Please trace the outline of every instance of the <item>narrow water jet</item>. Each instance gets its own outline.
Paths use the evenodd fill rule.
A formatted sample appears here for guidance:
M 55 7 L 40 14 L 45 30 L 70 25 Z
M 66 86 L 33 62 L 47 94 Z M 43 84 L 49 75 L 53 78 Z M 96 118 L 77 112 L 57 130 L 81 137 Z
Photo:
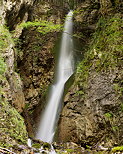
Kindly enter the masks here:
M 61 107 L 61 102 L 63 95 L 64 91 L 64 87 L 66 82 L 74 72 L 74 68 L 73 49 L 73 42 L 72 37 L 73 25 L 72 16 L 73 18 L 73 13 L 74 12 L 70 11 L 67 16 L 65 21 L 64 30 L 62 36 L 60 51 L 58 61 L 56 68 L 55 77 L 55 81 L 50 90 L 48 103 L 42 116 L 36 136 L 36 138 L 41 140 L 45 142 L 51 143 L 53 140 L 54 135 L 59 115 L 59 114 Z

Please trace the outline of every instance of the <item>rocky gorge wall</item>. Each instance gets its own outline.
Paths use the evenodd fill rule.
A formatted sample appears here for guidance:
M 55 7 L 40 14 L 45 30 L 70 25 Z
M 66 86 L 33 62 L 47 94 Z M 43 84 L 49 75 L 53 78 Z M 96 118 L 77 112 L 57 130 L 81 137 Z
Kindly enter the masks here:
M 112 1 L 100 1 L 98 5 L 100 7 L 91 10 L 89 7 L 94 6 L 95 3 L 89 5 L 82 3 L 81 9 L 83 8 L 85 9 L 84 13 L 89 10 L 89 16 L 85 16 L 81 12 L 77 18 L 82 24 L 84 20 L 84 16 L 86 19 L 87 25 L 95 27 L 95 31 L 93 34 L 92 41 L 88 43 L 90 47 L 87 49 L 83 59 L 80 63 L 77 69 L 75 76 L 75 81 L 65 99 L 65 105 L 63 109 L 59 123 L 58 138 L 58 142 L 65 142 L 72 141 L 77 143 L 84 147 L 90 146 L 95 147 L 100 145 L 103 146 L 111 147 L 115 145 L 122 145 L 123 141 L 122 140 L 123 131 L 122 130 L 122 125 L 123 111 L 122 113 L 123 90 L 122 92 L 123 86 L 122 82 L 123 80 L 123 74 L 122 70 L 123 66 L 122 59 L 123 58 L 122 45 L 123 38 L 122 35 L 122 28 L 123 24 L 122 19 L 122 9 L 118 8 L 120 10 L 115 10 L 120 3 L 115 3 L 116 6 L 112 5 Z M 92 23 L 87 22 L 87 19 L 92 19 L 94 11 L 97 18 L 97 20 L 93 20 L 93 26 Z
M 23 113 L 24 118 L 25 117 L 29 134 L 33 138 L 36 131 L 37 125 L 40 119 L 40 114 L 45 105 L 46 101 L 46 96 L 50 84 L 53 80 L 54 69 L 54 65 L 55 61 L 54 58 L 56 55 L 55 46 L 55 42 L 58 41 L 60 36 L 59 31 L 55 31 L 44 34 L 41 33 L 36 30 L 36 27 L 32 27 L 24 30 L 20 38 L 22 44 L 20 49 L 22 54 L 18 58 L 18 68 L 21 75 L 24 86 L 24 92 L 26 103 L 26 107 Z M 47 2 L 43 2 L 41 3 L 35 3 L 35 4 L 32 10 L 32 14 L 30 16 L 31 22 L 40 21 L 46 21 L 51 22 L 55 24 L 60 24 L 62 23 L 62 19 L 64 15 L 64 10 L 60 10 L 52 7 Z M 28 114 L 28 119 L 27 117 Z
M 27 139 L 28 135 L 32 137 L 34 136 L 34 132 L 33 128 L 35 117 L 37 112 L 37 108 L 34 115 L 33 113 L 35 108 L 38 107 L 38 115 L 41 111 L 40 106 L 42 109 L 44 105 L 39 105 L 43 102 L 45 105 L 45 94 L 47 90 L 48 85 L 51 83 L 53 74 L 54 64 L 54 56 L 52 51 L 54 46 L 54 42 L 58 36 L 58 32 L 49 33 L 45 36 L 39 32 L 34 27 L 24 30 L 24 27 L 20 26 L 21 23 L 25 23 L 27 20 L 32 22 L 36 20 L 47 20 L 51 21 L 55 23 L 60 23 L 62 14 L 59 14 L 59 11 L 52 9 L 48 3 L 34 3 L 34 1 L 2 1 L 0 6 L 2 11 L 0 11 L 1 17 L 0 21 L 1 23 L 0 30 L 1 34 L 0 47 L 0 72 L 1 86 L 0 90 L 1 102 L 1 131 L 0 129 L 1 138 L 0 145 L 3 147 L 8 147 L 8 148 L 17 146 L 20 144 L 27 144 Z M 23 120 L 22 115 L 24 118 Z
M 83 59 L 80 58 L 80 63 L 77 67 L 77 71 L 75 74 L 75 81 L 69 91 L 65 98 L 63 110 L 59 121 L 58 130 L 56 137 L 58 142 L 74 142 L 84 147 L 87 145 L 95 146 L 96 145 L 112 146 L 122 144 L 122 122 L 123 114 L 122 95 L 123 89 L 122 54 L 122 27 L 122 1 L 116 1 L 104 0 L 96 1 L 84 0 L 86 1 L 80 2 L 74 13 L 74 36 L 82 46 L 79 52 Z M 1 19 L 0 20 L 1 25 L 0 28 L 1 33 L 0 36 L 2 38 L 0 42 L 0 85 L 1 83 L 0 92 L 1 101 L 0 110 L 0 121 L 1 127 L 0 132 L 1 136 L 0 141 L 0 145 L 4 147 L 10 147 L 21 144 L 26 145 L 27 140 L 27 136 L 34 137 L 35 125 L 40 113 L 46 102 L 46 95 L 49 84 L 51 83 L 54 71 L 54 49 L 55 41 L 59 39 L 59 32 L 51 32 L 44 35 L 36 30 L 36 26 L 26 29 L 20 28 L 18 25 L 27 21 L 46 20 L 57 24 L 62 23 L 68 8 L 60 7 L 50 2 L 30 1 L 32 0 L 14 1 L 1 1 L 0 10 Z M 26 130 L 28 130 L 28 136 Z
M 18 23 L 27 19 L 25 12 L 21 21 L 18 20 L 20 18 L 19 12 L 24 4 L 27 3 L 32 6 L 32 1 L 2 1 L 0 3 L 0 17 L 1 15 L 0 22 L 0 39 L 1 37 L 0 44 L 0 129 L 0 135 L 1 133 L 0 140 L 0 146 L 3 147 L 9 147 L 18 146 L 18 145 L 23 143 L 23 144 L 27 142 L 27 134 L 26 127 L 24 123 L 24 119 L 22 118 L 20 114 L 23 110 L 25 106 L 25 100 L 23 92 L 23 84 L 21 80 L 20 76 L 15 70 L 16 55 L 17 51 L 15 47 L 15 45 L 13 37 L 14 34 L 17 34 L 19 36 L 22 30 L 20 28 L 20 31 L 14 31 L 16 32 L 12 35 L 9 31 L 5 24 L 7 23 L 9 27 L 9 24 L 13 27 L 13 25 L 16 26 L 11 29 L 15 29 Z M 12 21 L 12 25 L 9 21 L 8 20 Z M 17 23 L 16 20 L 17 20 L 19 21 Z

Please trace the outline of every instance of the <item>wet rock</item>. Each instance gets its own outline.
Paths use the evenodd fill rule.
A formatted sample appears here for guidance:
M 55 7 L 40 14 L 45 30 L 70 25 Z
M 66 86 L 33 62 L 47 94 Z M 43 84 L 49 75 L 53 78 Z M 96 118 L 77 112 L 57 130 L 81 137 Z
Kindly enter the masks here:
M 85 74 L 86 78 L 83 78 L 84 74 L 83 69 L 78 71 L 78 74 L 76 74 L 75 82 L 73 86 L 71 87 L 69 92 L 66 96 L 64 101 L 64 105 L 59 122 L 58 133 L 58 141 L 64 142 L 71 141 L 77 143 L 81 143 L 82 146 L 89 145 L 93 145 L 98 143 L 101 145 L 102 142 L 104 142 L 104 147 L 111 147 L 115 142 L 121 144 L 122 144 L 122 137 L 120 137 L 123 133 L 122 129 L 121 129 L 123 125 L 120 121 L 123 114 L 121 111 L 122 97 L 119 95 L 123 93 L 121 91 L 118 95 L 118 87 L 122 88 L 121 81 L 116 81 L 119 75 L 120 77 L 122 73 L 121 69 L 122 69 L 123 65 L 119 65 L 111 69 L 107 68 L 103 70 L 99 70 L 95 67 L 96 61 L 96 57 L 101 58 L 105 49 L 105 45 L 103 49 L 99 54 L 95 49 L 93 54 L 90 55 L 90 59 L 86 60 L 86 55 L 88 58 L 89 54 L 87 53 L 82 61 L 86 62 L 82 66 L 86 68 Z M 95 31 L 97 19 L 98 19 L 101 12 L 104 15 L 112 11 L 111 1 L 94 1 L 90 3 L 90 1 L 84 1 L 78 9 L 78 13 L 75 17 L 76 21 L 75 26 L 80 27 L 78 28 L 75 27 L 78 34 L 82 34 L 82 36 L 86 38 L 85 42 L 82 40 L 83 46 L 86 46 L 86 43 L 89 43 L 89 38 L 94 31 Z M 110 59 L 106 59 L 107 60 L 110 64 Z M 82 54 L 84 52 L 82 47 Z M 107 16 L 103 16 L 105 19 Z M 88 67 L 88 63 L 91 65 Z M 98 37 L 98 42 L 100 39 Z M 121 36 L 119 37 L 122 40 Z M 106 41 L 106 44 L 109 45 Z M 117 133 L 120 132 L 120 135 Z M 87 47 L 85 50 L 87 51 Z M 115 47 L 113 50 L 115 51 Z M 76 79 L 79 78 L 80 80 Z M 79 9 L 82 8 L 82 10 Z
M 48 92 L 48 88 L 50 84 L 53 80 L 54 70 L 54 48 L 55 42 L 58 38 L 58 33 L 49 33 L 45 35 L 43 35 L 35 30 L 35 26 L 31 28 L 23 30 L 23 32 L 20 38 L 22 43 L 22 47 L 21 50 L 23 53 L 20 57 L 18 54 L 17 60 L 18 58 L 18 63 L 17 65 L 19 69 L 19 73 L 21 74 L 21 78 L 24 86 L 24 91 L 23 89 L 26 105 L 26 109 L 29 115 L 31 123 L 34 127 L 31 129 L 35 130 L 36 127 L 37 129 L 37 124 L 40 119 L 40 114 L 45 105 L 46 101 L 46 93 Z M 49 3 L 46 2 L 42 3 L 44 4 L 35 2 L 35 4 L 29 17 L 31 21 L 40 20 L 46 20 L 51 21 L 55 23 L 59 23 L 59 17 L 62 13 L 59 13 L 59 9 L 48 15 L 48 11 L 52 11 L 52 7 L 49 7 Z M 55 18 L 54 15 L 56 16 L 58 13 L 58 18 Z M 25 118 L 26 119 L 27 115 Z
M 64 143 L 60 142 L 62 143 L 53 143 L 53 146 L 56 152 L 65 153 L 80 153 L 85 152 L 85 149 L 79 145 L 77 145 L 77 144 L 73 142 L 68 142 Z
M 51 147 L 52 146 L 48 143 L 44 143 L 43 146 L 44 149 L 50 149 Z
M 8 25 L 10 30 L 14 30 L 16 28 L 17 24 L 22 22 L 29 10 L 32 5 L 33 5 L 33 1 L 31 0 L 27 0 L 17 1 L 15 0 L 13 4 L 11 1 L 12 0 L 8 1 L 7 0 L 7 4 L 4 4 L 8 6 L 8 7 L 11 6 L 10 8 L 6 10 L 6 15 L 7 25 Z M 9 1 L 11 3 L 8 3 Z
M 99 74 L 95 72 L 91 72 L 88 80 L 88 84 L 86 93 L 85 98 L 80 100 L 79 102 L 75 100 L 75 95 L 69 95 L 69 100 L 67 95 L 67 103 L 63 109 L 60 120 L 59 129 L 59 135 L 58 140 L 63 141 L 68 141 L 70 140 L 74 142 L 79 143 L 87 142 L 87 141 L 91 143 L 92 145 L 97 142 L 102 142 L 98 140 L 102 140 L 107 136 L 111 142 L 109 143 L 107 140 L 107 145 L 105 141 L 105 145 L 110 146 L 112 145 L 115 139 L 114 131 L 113 133 L 111 128 L 117 125 L 118 125 L 119 118 L 117 115 L 119 114 L 120 103 L 119 97 L 114 90 L 114 84 L 113 86 L 114 80 L 115 80 L 117 75 L 117 71 L 110 74 L 104 74 L 106 73 Z M 113 117 L 108 119 L 108 122 L 106 119 L 106 113 L 112 113 Z M 111 122 L 114 118 L 116 120 L 112 122 Z M 122 123 L 119 124 L 122 128 Z M 110 139 L 110 134 L 112 137 L 112 139 Z M 120 115 L 122 114 L 121 112 Z
M 10 90 L 12 99 L 12 105 L 20 112 L 22 112 L 25 105 L 25 100 L 22 87 L 22 82 L 19 75 L 17 73 L 13 72 L 14 73 L 10 76 L 9 74 L 6 74 L 6 76 L 10 86 Z
M 4 24 L 5 24 L 11 29 L 9 30 L 14 30 L 19 23 L 23 21 L 23 22 L 27 20 L 27 15 L 23 9 L 24 13 L 21 12 L 24 5 L 25 3 L 25 7 L 27 2 L 27 7 L 25 8 L 28 8 L 28 6 L 32 5 L 32 1 L 10 1 L 12 0 L 6 1 L 2 0 L 0 3 L 0 17 L 1 15 L 0 22 L 0 36 L 4 42 L 4 44 L 0 46 L 0 54 L 4 60 L 6 68 L 4 73 L 0 75 L 0 84 L 1 82 L 0 91 L 0 109 L 1 107 L 0 114 L 0 123 L 1 127 L 0 132 L 1 136 L 0 137 L 0 146 L 5 147 L 9 148 L 7 149 L 11 149 L 15 146 L 18 145 L 19 141 L 21 144 L 26 144 L 27 134 L 27 133 L 23 118 L 21 116 L 18 112 L 22 113 L 24 106 L 25 108 L 25 100 L 23 92 L 23 85 L 19 74 L 15 72 L 16 51 L 14 42 L 11 34 Z M 22 28 L 21 30 L 16 37 L 19 37 L 21 32 L 22 32 Z M 26 9 L 26 12 L 28 12 L 28 9 Z

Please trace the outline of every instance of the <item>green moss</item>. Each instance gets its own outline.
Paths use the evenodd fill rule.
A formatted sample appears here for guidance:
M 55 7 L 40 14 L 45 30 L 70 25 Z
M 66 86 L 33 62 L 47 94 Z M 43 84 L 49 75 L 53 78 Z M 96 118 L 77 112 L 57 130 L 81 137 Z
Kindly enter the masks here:
M 112 150 L 112 152 L 116 152 L 121 151 L 119 152 L 123 151 L 123 146 L 117 146 L 119 147 L 114 147 Z
M 74 149 L 67 149 L 65 150 L 69 153 L 73 153 L 74 151 Z
M 38 148 L 41 148 L 41 145 L 38 143 L 36 143 L 32 145 L 32 147 L 40 149 Z
M 26 144 L 27 138 L 27 133 L 26 128 L 24 122 L 24 120 L 14 107 L 13 108 L 9 102 L 10 102 L 11 102 L 11 98 L 9 98 L 10 100 L 8 101 L 8 98 L 6 97 L 8 93 L 6 93 L 3 91 L 8 89 L 7 88 L 8 83 L 5 76 L 5 72 L 7 68 L 7 66 L 5 63 L 4 56 L 5 52 L 10 50 L 14 45 L 14 43 L 11 35 L 6 26 L 0 25 L 0 82 L 2 83 L 0 86 L 0 146 L 5 147 L 11 147 L 18 143 L 25 144 Z M 3 89 L 4 87 L 4 90 Z
M 6 65 L 3 58 L 2 58 L 0 54 L 0 75 L 3 75 L 5 73 L 6 69 Z
M 0 109 L 1 107 L 0 114 L 0 125 L 1 123 L 0 132 L 2 140 L 1 138 L 0 143 L 1 146 L 5 146 L 5 147 L 9 145 L 10 148 L 11 143 L 12 145 L 11 140 L 15 141 L 14 140 L 19 143 L 19 142 L 22 143 L 26 143 L 27 139 L 27 134 L 26 129 L 23 118 L 20 115 L 16 110 L 15 108 L 14 108 L 5 101 L 5 99 L 1 99 L 0 102 L 1 100 Z M 8 140 L 9 138 L 9 142 Z
M 89 50 L 85 53 L 84 58 L 80 63 L 77 68 L 76 79 L 76 83 L 80 89 L 78 93 L 82 94 L 83 96 L 84 92 L 84 87 L 85 89 L 88 81 L 89 72 L 93 70 L 99 72 L 106 72 L 110 70 L 114 70 L 117 68 L 115 67 L 120 67 L 122 66 L 123 50 L 123 43 L 122 45 L 123 37 L 123 30 L 122 32 L 123 22 L 122 17 L 120 14 L 116 14 L 114 15 L 106 18 L 102 17 L 99 20 L 97 24 L 97 28 L 94 34 L 93 33 L 92 41 L 90 44 Z M 122 88 L 119 90 L 122 91 Z
M 103 115 L 107 118 L 112 118 L 113 117 L 112 113 L 108 113 L 110 112 L 106 113 Z
M 6 50 L 9 46 L 11 44 L 13 44 L 13 39 L 12 41 L 11 35 L 6 27 L 2 25 L 0 25 L 0 75 L 4 74 L 4 73 L 6 70 L 6 65 L 4 61 L 3 55 L 2 55 Z
M 51 145 L 50 144 L 46 142 L 46 143 L 43 144 L 43 148 L 46 149 L 50 149 L 51 147 Z
M 0 25 L 0 39 L 1 37 L 0 42 L 0 52 L 1 54 L 4 50 L 5 52 L 5 49 L 10 45 L 8 44 L 13 44 L 13 41 L 10 33 L 7 28 L 8 27 L 6 27 L 2 25 Z
M 103 151 L 97 151 L 99 152 L 94 152 L 94 154 L 109 154 L 109 152 Z
M 120 106 L 120 111 L 123 112 L 123 101 Z
M 37 31 L 43 34 L 46 34 L 50 32 L 54 32 L 57 31 L 57 32 L 61 30 L 62 28 L 63 27 L 59 24 L 55 24 L 51 22 L 43 21 L 36 20 L 36 21 L 31 22 L 29 21 L 20 25 L 21 26 L 25 28 L 35 27 Z
M 115 14 L 115 16 L 107 18 L 101 17 L 98 22 L 97 26 L 98 26 L 97 30 L 93 37 L 93 43 L 92 48 L 90 52 L 90 56 L 91 56 L 96 60 L 94 64 L 95 68 L 99 71 L 104 70 L 102 71 L 109 69 L 113 69 L 118 66 L 121 66 L 122 62 L 123 52 L 123 46 L 121 42 L 122 42 L 123 38 L 123 32 L 121 26 L 122 28 L 123 24 L 122 18 L 120 14 Z M 92 56 L 93 55 L 95 56 Z

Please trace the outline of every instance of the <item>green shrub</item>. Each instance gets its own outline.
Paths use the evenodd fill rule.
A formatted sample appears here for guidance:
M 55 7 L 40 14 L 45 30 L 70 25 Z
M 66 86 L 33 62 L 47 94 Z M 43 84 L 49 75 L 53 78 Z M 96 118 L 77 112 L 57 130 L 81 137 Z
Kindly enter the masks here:
M 2 54 L 4 54 L 4 53 L 11 43 L 12 45 L 13 43 L 13 39 L 12 41 L 11 35 L 8 30 L 7 27 L 6 27 L 2 25 L 0 25 L 0 75 L 4 74 L 4 73 L 6 70 L 6 65 L 4 61 L 4 57 L 3 59 Z
M 112 118 L 113 117 L 112 113 L 108 113 L 110 112 L 106 113 L 103 115 L 107 118 Z
M 0 75 L 3 75 L 6 70 L 6 65 L 3 58 L 0 56 Z
M 5 144 L 8 137 L 9 138 L 10 138 L 14 140 L 18 141 L 22 143 L 26 143 L 27 139 L 27 135 L 26 128 L 24 122 L 24 120 L 16 110 L 16 109 L 11 106 L 5 99 L 1 99 L 0 102 L 1 102 L 0 107 L 1 108 L 0 115 L 0 121 L 1 125 L 0 132 L 1 136 L 3 139 L 3 141 L 0 141 L 0 144 L 1 146 Z
M 25 23 L 21 23 L 23 24 L 19 25 L 25 28 L 35 27 L 37 31 L 43 34 L 46 34 L 50 32 L 57 32 L 61 30 L 62 29 L 62 25 L 58 24 L 53 24 L 55 23 L 50 22 L 43 20 L 45 21 L 39 21 L 38 20 L 31 22 L 29 21 Z
M 123 146 L 120 146 L 112 148 L 112 152 L 123 151 Z

